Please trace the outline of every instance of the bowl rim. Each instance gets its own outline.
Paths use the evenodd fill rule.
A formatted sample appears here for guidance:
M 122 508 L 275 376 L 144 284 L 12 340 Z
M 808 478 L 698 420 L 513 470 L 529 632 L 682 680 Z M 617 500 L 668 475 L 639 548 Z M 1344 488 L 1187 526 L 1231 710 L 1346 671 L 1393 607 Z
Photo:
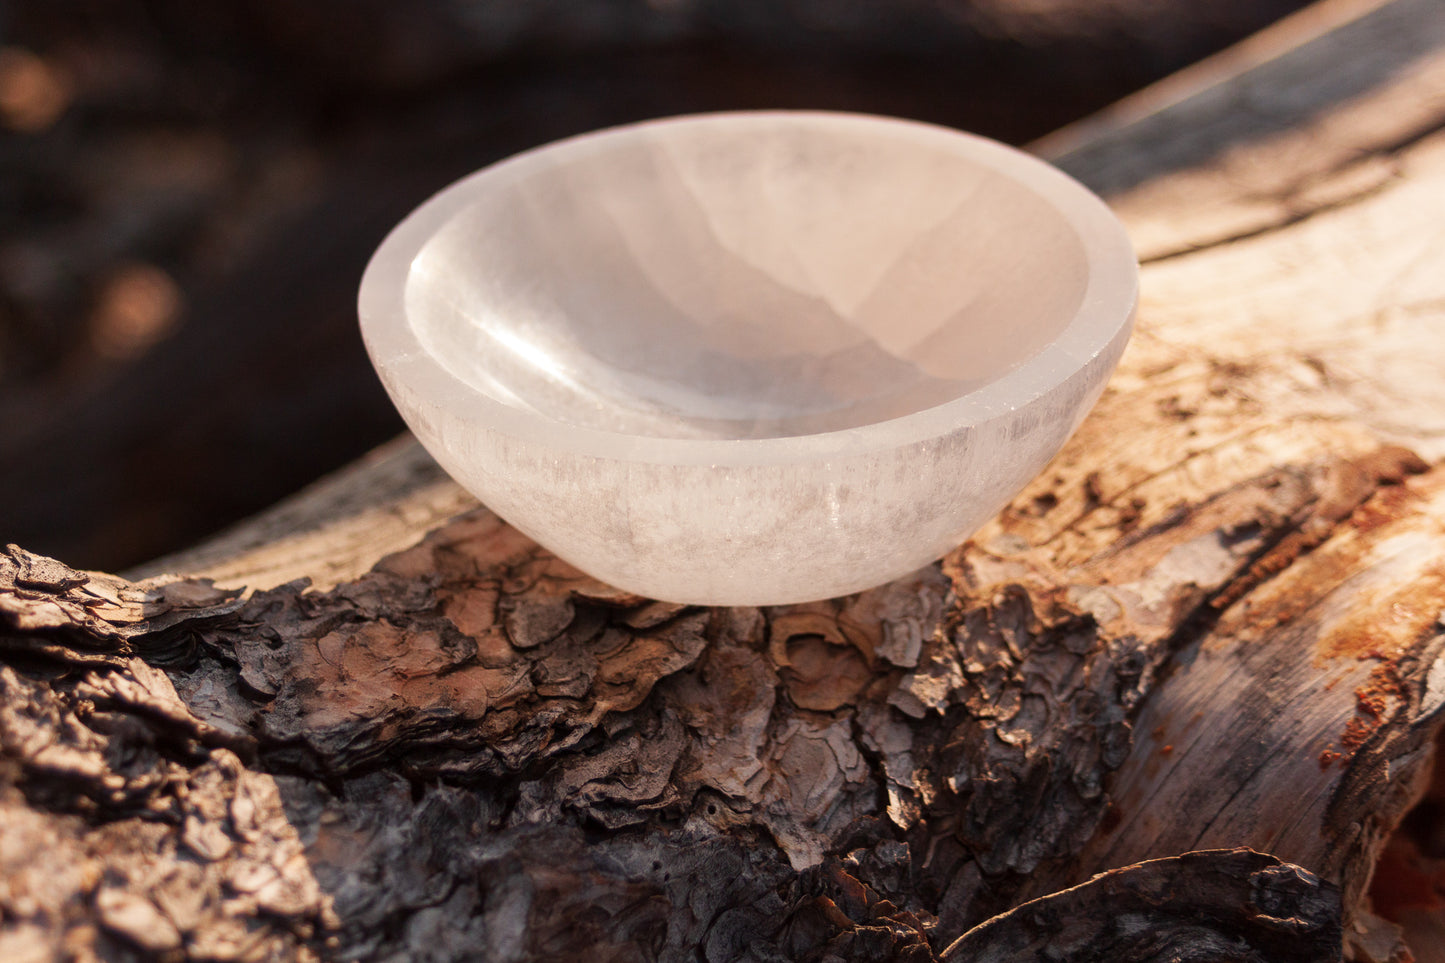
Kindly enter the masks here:
M 484 167 L 446 186 L 416 208 L 389 232 L 365 267 L 358 294 L 360 327 L 365 347 L 388 392 L 531 444 L 607 459 L 681 465 L 767 465 L 849 457 L 924 442 L 1019 410 L 1066 382 L 1128 332 L 1133 323 L 1138 301 L 1138 261 L 1123 226 L 1098 195 L 1038 157 L 985 137 L 929 123 L 870 114 L 813 110 L 758 110 L 684 114 L 606 128 L 546 143 Z M 413 262 L 425 245 L 475 197 L 486 194 L 527 173 L 538 158 L 584 153 L 614 139 L 633 137 L 676 126 L 775 123 L 781 119 L 861 129 L 950 150 L 1024 186 L 1057 211 L 1080 239 L 1087 267 L 1085 290 L 1076 311 L 1055 339 L 999 378 L 938 405 L 864 425 L 815 433 L 757 438 L 683 438 L 629 433 L 578 425 L 498 401 L 456 375 L 427 350 L 407 313 L 405 299 Z

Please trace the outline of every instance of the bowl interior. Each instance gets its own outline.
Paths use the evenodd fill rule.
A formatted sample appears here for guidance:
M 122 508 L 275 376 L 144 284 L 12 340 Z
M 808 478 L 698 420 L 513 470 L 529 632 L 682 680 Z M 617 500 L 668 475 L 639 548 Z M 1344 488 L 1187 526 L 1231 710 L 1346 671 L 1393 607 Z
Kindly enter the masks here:
M 840 430 L 895 418 L 947 402 L 1004 375 L 1056 338 L 1078 310 L 1087 284 L 1088 261 L 1082 242 L 1065 217 L 1025 185 L 974 154 L 970 137 L 917 135 L 911 126 L 763 116 L 744 125 L 700 122 L 641 126 L 537 151 L 477 175 L 456 210 L 413 260 L 404 291 L 406 316 L 422 346 L 455 376 L 498 401 L 574 425 L 659 437 L 767 438 Z

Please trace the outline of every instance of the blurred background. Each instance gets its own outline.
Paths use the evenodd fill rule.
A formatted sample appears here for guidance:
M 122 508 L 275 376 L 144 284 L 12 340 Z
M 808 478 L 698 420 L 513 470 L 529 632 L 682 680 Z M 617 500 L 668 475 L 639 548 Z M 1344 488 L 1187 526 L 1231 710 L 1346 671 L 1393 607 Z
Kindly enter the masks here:
M 915 117 L 1023 144 L 1247 35 L 1301 5 L 1297 0 L 288 0 L 11 0 L 0 4 L 0 537 L 81 567 L 117 570 L 183 546 L 268 505 L 394 435 L 402 428 L 369 368 L 356 330 L 354 295 L 366 258 L 391 225 L 446 182 L 519 150 L 588 129 L 682 112 L 763 107 L 845 109 Z

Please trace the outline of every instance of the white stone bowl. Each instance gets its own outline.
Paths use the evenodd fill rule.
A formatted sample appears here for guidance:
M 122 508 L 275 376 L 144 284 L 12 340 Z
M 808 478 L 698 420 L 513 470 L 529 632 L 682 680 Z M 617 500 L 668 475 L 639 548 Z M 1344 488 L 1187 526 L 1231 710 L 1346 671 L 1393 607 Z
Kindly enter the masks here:
M 516 528 L 584 571 L 627 591 L 670 601 L 710 604 L 777 604 L 831 597 L 875 586 L 923 566 L 961 543 L 1046 465 L 1098 397 L 1129 337 L 1136 303 L 1138 265 L 1123 229 L 1099 198 L 1047 164 L 1003 145 L 956 131 L 895 119 L 815 112 L 756 112 L 681 117 L 607 130 L 544 146 L 481 170 L 429 199 L 388 235 L 365 271 L 358 302 L 364 340 L 385 387 L 415 434 L 449 473 Z

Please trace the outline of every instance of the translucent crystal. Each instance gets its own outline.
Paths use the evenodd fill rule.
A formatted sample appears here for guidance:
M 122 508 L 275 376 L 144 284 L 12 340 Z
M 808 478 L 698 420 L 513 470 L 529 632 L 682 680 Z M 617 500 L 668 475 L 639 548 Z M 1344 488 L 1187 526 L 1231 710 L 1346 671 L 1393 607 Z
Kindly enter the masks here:
M 1129 337 L 1136 296 L 1136 266 L 1128 240 L 1102 201 L 1042 162 L 982 138 L 910 122 L 842 114 L 772 112 L 679 118 L 605 131 L 550 145 L 478 172 L 432 198 L 393 231 L 368 266 L 359 297 L 363 334 L 383 382 L 416 435 L 455 478 L 520 530 L 594 576 L 640 594 L 681 602 L 762 605 L 827 597 L 869 587 L 913 570 L 956 546 L 1044 466 L 1094 402 Z

